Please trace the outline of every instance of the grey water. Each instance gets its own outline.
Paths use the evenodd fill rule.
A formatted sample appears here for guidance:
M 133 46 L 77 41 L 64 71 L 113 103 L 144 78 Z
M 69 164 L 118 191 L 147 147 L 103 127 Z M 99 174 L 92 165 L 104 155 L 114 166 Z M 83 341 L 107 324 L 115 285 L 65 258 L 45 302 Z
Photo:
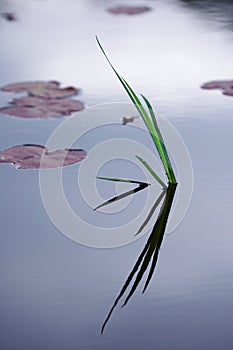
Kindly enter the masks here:
M 137 91 L 147 96 L 158 111 L 174 125 L 186 143 L 193 164 L 194 184 L 191 202 L 185 217 L 178 227 L 164 238 L 155 275 L 145 295 L 138 291 L 125 308 L 116 310 L 106 328 L 104 335 L 100 335 L 100 328 L 113 302 L 146 241 L 147 234 L 127 245 L 109 249 L 98 249 L 78 244 L 64 236 L 50 220 L 43 205 L 40 192 L 38 170 L 21 171 L 8 164 L 1 164 L 0 259 L 0 350 L 54 349 L 59 350 L 142 349 L 193 349 L 230 350 L 233 346 L 233 295 L 232 178 L 233 174 L 232 157 L 233 99 L 217 90 L 201 90 L 200 85 L 207 81 L 219 79 L 232 79 L 233 45 L 232 17 L 233 1 L 127 1 L 127 3 L 151 6 L 151 12 L 135 16 L 115 16 L 105 11 L 107 7 L 118 4 L 117 0 L 18 0 L 1 0 L 0 11 L 14 12 L 17 20 L 10 22 L 0 18 L 1 66 L 0 86 L 19 81 L 42 80 L 60 80 L 64 86 L 73 85 L 82 89 L 79 99 L 89 106 L 114 102 L 128 102 L 127 96 L 104 59 L 95 41 L 95 34 L 99 37 L 115 66 Z M 52 133 L 65 119 L 29 120 L 1 115 L 0 149 L 19 144 L 30 143 L 45 144 Z M 95 143 L 101 142 L 107 137 L 134 138 L 134 124 L 122 127 L 117 116 L 116 130 L 107 125 L 102 134 L 92 132 L 80 139 L 78 146 L 89 151 Z M 79 209 L 75 200 L 80 194 L 76 187 L 80 165 L 64 168 L 65 191 L 85 220 L 95 221 L 91 208 L 84 204 Z M 121 160 L 117 163 L 107 164 L 101 171 L 102 175 L 111 168 L 111 176 L 143 176 L 135 166 Z M 145 194 L 136 194 L 130 205 L 130 215 L 139 215 L 138 205 L 145 202 Z M 104 197 L 115 193 L 115 187 L 101 183 L 98 188 Z M 17 94 L 0 92 L 1 107 Z M 114 220 L 110 213 L 103 226 Z M 140 141 L 152 148 L 150 143 L 141 137 Z M 121 213 L 122 224 L 128 219 Z

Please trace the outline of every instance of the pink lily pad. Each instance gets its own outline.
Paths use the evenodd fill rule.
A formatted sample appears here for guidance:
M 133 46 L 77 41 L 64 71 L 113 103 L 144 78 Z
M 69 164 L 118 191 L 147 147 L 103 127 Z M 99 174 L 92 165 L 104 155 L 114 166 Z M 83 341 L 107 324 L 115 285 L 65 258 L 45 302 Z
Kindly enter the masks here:
M 26 144 L 24 145 L 14 146 L 6 149 L 0 152 L 0 163 L 9 163 L 14 164 L 17 169 L 44 169 L 61 167 L 76 163 L 82 161 L 86 156 L 86 152 L 81 149 L 63 149 L 51 151 L 48 151 L 46 147 L 40 145 Z
M 69 116 L 72 112 L 84 110 L 84 104 L 79 101 L 68 99 L 48 99 L 33 97 L 27 96 L 29 97 L 24 97 L 17 99 L 12 100 L 10 103 L 15 106 L 11 107 L 6 107 L 0 108 L 0 113 L 11 115 L 16 117 L 27 118 L 51 118 L 56 117 Z
M 232 96 L 233 96 L 233 87 L 231 88 L 224 89 L 222 93 L 225 95 Z
M 49 99 L 51 98 L 56 99 L 60 99 L 78 94 L 78 92 L 81 90 L 73 87 L 61 88 L 50 88 L 46 87 L 40 88 L 42 87 L 38 88 L 34 88 L 29 90 L 29 95 L 43 98 L 47 98 Z
M 2 91 L 13 92 L 19 92 L 30 91 L 31 89 L 46 88 L 52 88 L 50 89 L 56 88 L 59 86 L 59 82 L 55 81 L 50 81 L 46 82 L 40 81 L 37 81 L 33 82 L 21 82 L 17 83 L 9 84 L 1 88 Z
M 48 98 L 59 99 L 75 95 L 79 93 L 80 89 L 74 87 L 70 87 L 62 88 L 59 87 L 60 83 L 56 81 L 42 82 L 44 81 L 36 81 L 34 82 L 26 82 L 11 84 L 5 86 L 1 88 L 3 91 L 14 92 L 21 92 L 26 91 L 30 94 L 28 95 L 44 98 Z
M 213 81 L 205 83 L 201 86 L 201 88 L 206 89 L 219 89 L 224 90 L 221 92 L 225 95 L 233 96 L 233 80 L 225 80 L 221 81 Z
M 137 14 L 141 14 L 147 12 L 151 10 L 151 8 L 147 6 L 133 6 L 119 5 L 117 6 L 108 8 L 107 11 L 113 14 L 117 14 L 115 15 L 122 14 L 133 15 Z

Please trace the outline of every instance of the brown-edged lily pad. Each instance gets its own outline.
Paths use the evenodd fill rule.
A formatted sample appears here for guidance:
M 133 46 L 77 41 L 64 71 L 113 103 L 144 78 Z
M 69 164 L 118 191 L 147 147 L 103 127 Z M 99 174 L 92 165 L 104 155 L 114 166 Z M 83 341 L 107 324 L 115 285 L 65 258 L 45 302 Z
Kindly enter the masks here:
M 76 163 L 82 161 L 86 156 L 86 152 L 81 149 L 61 149 L 52 151 L 48 151 L 46 147 L 40 145 L 28 144 L 23 145 L 15 146 L 6 149 L 0 152 L 0 163 L 9 163 L 14 164 L 17 169 L 44 169 L 61 167 Z
M 70 87 L 62 88 L 59 87 L 60 83 L 56 81 L 50 81 L 46 82 L 42 81 L 36 81 L 34 82 L 25 82 L 10 84 L 5 86 L 1 88 L 1 90 L 11 92 L 21 92 L 26 91 L 30 94 L 28 95 L 44 98 L 59 99 L 75 95 L 79 93 L 80 89 L 74 87 Z
M 131 6 L 123 5 L 119 5 L 117 6 L 111 7 L 107 9 L 107 11 L 113 14 L 117 14 L 115 15 L 122 14 L 132 15 L 141 14 L 147 12 L 151 10 L 151 8 L 147 6 Z
M 48 99 L 26 96 L 28 97 L 24 97 L 17 99 L 13 99 L 10 103 L 15 106 L 10 107 L 6 107 L 0 108 L 0 113 L 17 117 L 26 118 L 51 118 L 65 116 L 69 116 L 72 112 L 84 110 L 84 105 L 82 102 L 70 99 Z
M 30 81 L 28 82 L 21 82 L 17 83 L 9 84 L 1 88 L 1 90 L 9 92 L 19 92 L 30 91 L 31 89 L 46 88 L 52 88 L 50 89 L 56 88 L 59 86 L 59 82 L 55 81 L 50 81 L 46 82 L 40 81 L 30 82 Z
M 205 83 L 201 86 L 201 88 L 206 89 L 221 89 L 223 94 L 226 95 L 233 96 L 233 80 L 221 80 L 219 81 L 213 81 Z
M 38 88 L 30 89 L 29 93 L 32 97 L 33 96 L 44 98 L 47 98 L 60 99 L 72 96 L 78 94 L 78 93 L 80 90 L 76 88 L 72 87 L 62 88 L 49 88 L 45 87 L 43 88 Z

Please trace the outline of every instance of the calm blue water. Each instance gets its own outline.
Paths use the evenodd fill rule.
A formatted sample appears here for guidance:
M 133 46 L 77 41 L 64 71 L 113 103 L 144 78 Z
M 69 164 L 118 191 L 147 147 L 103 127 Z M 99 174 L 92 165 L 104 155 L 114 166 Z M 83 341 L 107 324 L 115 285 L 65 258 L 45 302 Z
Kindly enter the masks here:
M 176 1 L 127 1 L 127 3 L 142 3 L 153 7 L 151 13 L 133 17 L 113 17 L 105 11 L 106 7 L 117 2 L 88 0 L 30 1 L 0 1 L 0 11 L 14 11 L 19 19 L 15 22 L 0 21 L 1 54 L 0 58 L 1 74 L 0 85 L 23 80 L 57 79 L 67 85 L 80 86 L 83 90 L 80 98 L 89 106 L 99 103 L 128 101 L 121 87 L 108 67 L 95 42 L 94 35 L 98 34 L 116 66 L 138 91 L 147 95 L 159 111 L 172 122 L 184 139 L 192 159 L 194 174 L 194 188 L 191 204 L 183 221 L 173 233 L 165 237 L 155 275 L 146 294 L 142 296 L 139 289 L 126 308 L 116 310 L 102 337 L 100 327 L 108 311 L 146 241 L 146 236 L 129 245 L 113 249 L 99 249 L 82 246 L 68 239 L 57 230 L 45 212 L 40 195 L 38 171 L 17 171 L 10 165 L 1 164 L 1 176 L 0 293 L 0 349 L 7 350 L 23 349 L 58 350 L 153 349 L 163 350 L 178 349 L 231 350 L 233 345 L 233 289 L 232 266 L 233 261 L 232 214 L 232 165 L 231 161 L 233 99 L 215 91 L 200 90 L 202 82 L 214 79 L 232 79 L 233 35 L 230 14 L 233 7 L 230 1 L 208 7 L 208 3 Z M 15 144 L 30 143 L 44 144 L 62 120 L 22 120 L 1 115 L 0 143 L 1 149 Z M 64 168 L 67 193 L 72 192 L 78 167 Z M 0 93 L 1 106 L 15 95 Z M 133 130 L 127 126 L 122 133 L 126 139 Z M 89 148 L 93 140 L 84 139 L 83 149 Z M 141 195 L 139 202 L 146 199 Z

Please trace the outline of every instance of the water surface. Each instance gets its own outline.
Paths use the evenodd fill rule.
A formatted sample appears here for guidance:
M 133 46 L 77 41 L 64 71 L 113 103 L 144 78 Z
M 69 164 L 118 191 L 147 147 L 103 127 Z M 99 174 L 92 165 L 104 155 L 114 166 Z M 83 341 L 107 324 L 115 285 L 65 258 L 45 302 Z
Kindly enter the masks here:
M 11 1 L 0 2 L 0 10 L 16 12 L 17 22 L 0 21 L 1 54 L 0 59 L 1 72 L 0 85 L 17 81 L 56 79 L 67 85 L 74 85 L 83 88 L 80 98 L 89 106 L 101 103 L 129 101 L 107 65 L 96 44 L 94 36 L 98 34 L 107 52 L 118 69 L 138 91 L 148 96 L 158 111 L 170 120 L 185 140 L 191 156 L 194 172 L 194 190 L 190 207 L 183 221 L 175 231 L 164 239 L 156 274 L 146 294 L 141 296 L 139 290 L 126 308 L 115 312 L 103 336 L 100 335 L 100 327 L 116 295 L 145 243 L 146 235 L 129 245 L 114 249 L 95 249 L 76 244 L 57 231 L 46 215 L 39 192 L 38 171 L 17 171 L 10 165 L 1 164 L 1 233 L 0 296 L 1 324 L 0 347 L 5 350 L 24 349 L 62 350 L 85 349 L 155 349 L 232 349 L 233 306 L 232 253 L 232 167 L 230 151 L 232 147 L 232 98 L 215 91 L 200 90 L 200 86 L 203 82 L 215 79 L 232 79 L 233 43 L 232 25 L 229 19 L 232 8 L 232 1 L 215 2 L 214 7 L 207 2 L 183 1 L 143 1 L 153 9 L 150 13 L 138 16 L 113 16 L 105 11 L 107 6 L 114 5 L 117 1 L 74 0 L 42 1 Z M 45 144 L 52 132 L 63 120 L 24 120 L 1 115 L 0 149 L 16 144 L 29 143 Z M 64 168 L 66 193 L 72 193 L 78 167 Z M 99 136 L 83 139 L 82 149 L 88 149 Z M 15 94 L 0 93 L 1 105 L 5 105 Z M 129 126 L 122 130 L 122 137 L 129 138 L 133 129 Z M 100 186 L 103 195 L 109 195 L 111 190 Z M 126 3 L 143 4 L 137 0 Z M 131 171 L 127 163 L 126 172 Z

